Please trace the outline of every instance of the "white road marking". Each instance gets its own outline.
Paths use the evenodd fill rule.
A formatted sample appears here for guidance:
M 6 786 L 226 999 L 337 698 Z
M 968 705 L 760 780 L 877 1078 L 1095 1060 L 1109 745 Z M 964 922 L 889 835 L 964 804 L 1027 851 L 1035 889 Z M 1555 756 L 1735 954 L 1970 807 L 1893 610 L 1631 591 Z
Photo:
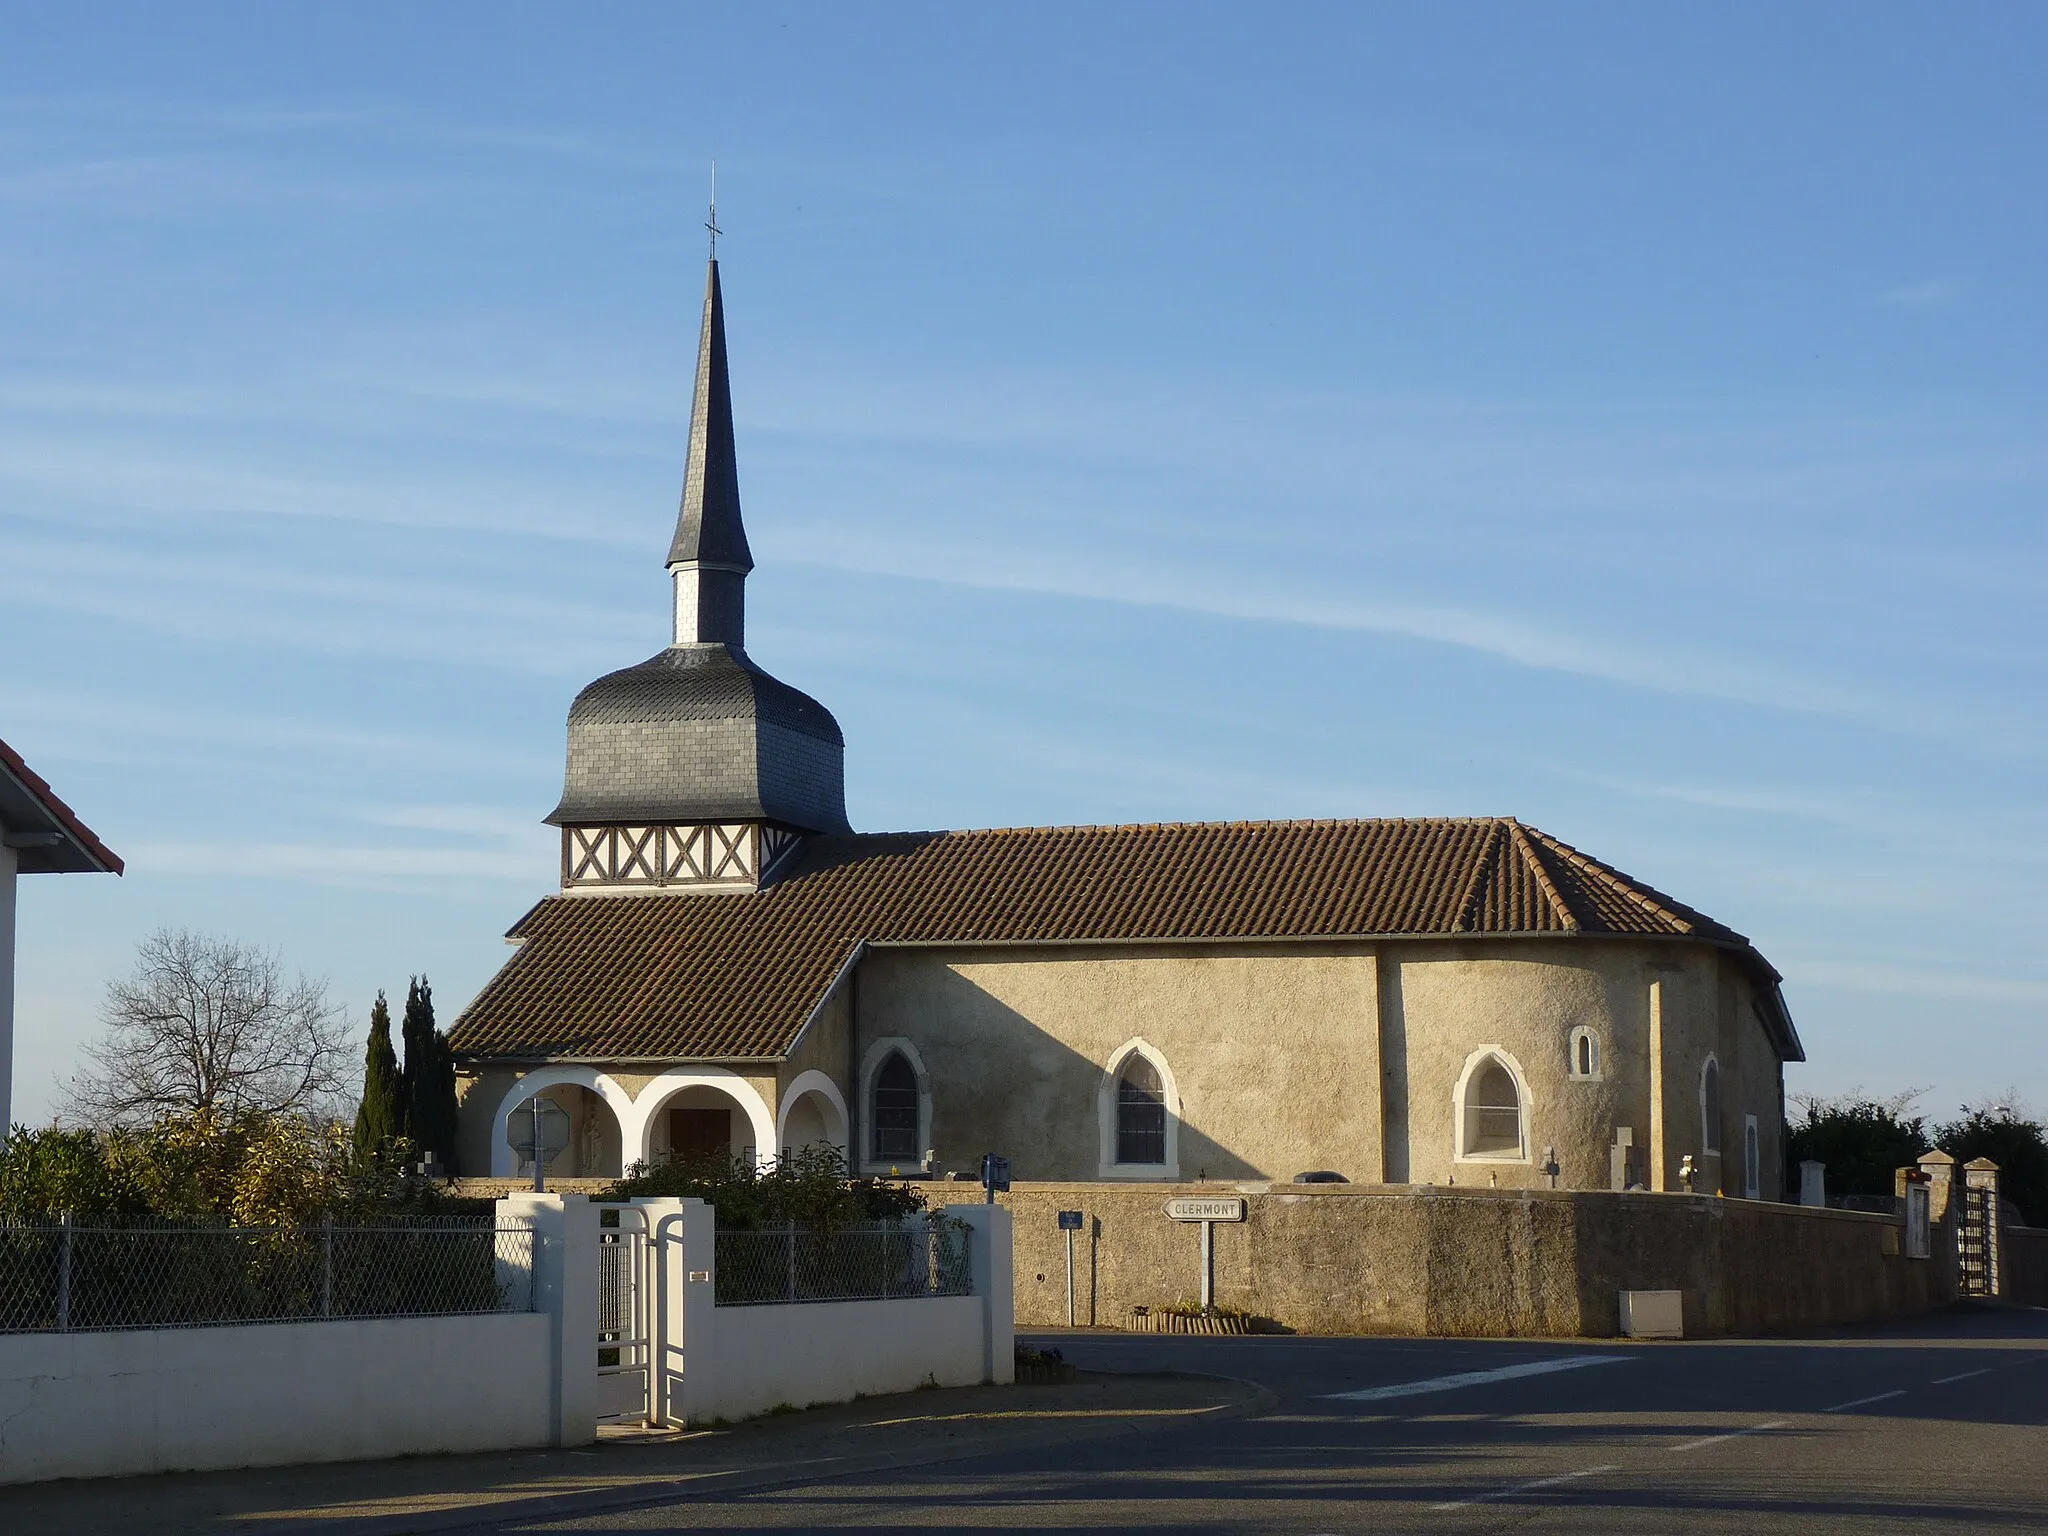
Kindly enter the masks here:
M 1857 1407 L 1887 1400 L 1905 1395 L 1905 1389 L 1895 1389 L 1889 1391 L 1832 1406 L 1821 1411 L 1825 1413 L 1834 1413 Z
M 1438 1511 L 1450 1511 L 1546 1488 L 1583 1478 L 1617 1470 L 1617 1464 L 1604 1464 L 1528 1482 L 1481 1494 L 1466 1499 L 1439 1503 L 1433 1507 Z
M 1944 1385 L 1991 1373 L 1992 1368 L 1987 1367 L 1937 1379 L 1929 1384 L 1934 1385 Z
M 1670 1448 L 1670 1454 L 1681 1454 L 1751 1435 L 1783 1427 L 1790 1421 L 1774 1420 L 1737 1430 L 1695 1440 Z
M 1324 1395 L 1327 1399 L 1360 1402 L 1379 1401 L 1543 1375 L 1595 1365 L 1621 1362 L 1631 1357 L 1622 1355 L 1588 1354 L 1539 1360 L 1488 1370 L 1459 1373 L 1412 1382 Z

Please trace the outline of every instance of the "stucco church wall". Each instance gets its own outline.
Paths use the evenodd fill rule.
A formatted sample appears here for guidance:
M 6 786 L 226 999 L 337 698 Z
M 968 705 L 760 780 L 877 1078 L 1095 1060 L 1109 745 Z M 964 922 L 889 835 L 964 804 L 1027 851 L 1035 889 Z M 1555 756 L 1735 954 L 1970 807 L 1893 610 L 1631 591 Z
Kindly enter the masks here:
M 1608 1181 L 1607 1153 L 1614 1125 L 1645 1124 L 1632 1106 L 1647 1099 L 1647 1048 L 1635 995 L 1643 990 L 1641 953 L 1625 945 L 1517 940 L 1512 944 L 1388 945 L 1385 963 L 1396 969 L 1403 1055 L 1389 1051 L 1389 1071 L 1404 1074 L 1406 1109 L 1406 1169 L 1396 1159 L 1388 1171 L 1416 1183 L 1509 1188 L 1548 1187 L 1540 1168 L 1546 1147 L 1556 1147 L 1564 1187 L 1604 1187 Z M 1526 1156 L 1515 1159 L 1458 1157 L 1458 1089 L 1475 1055 L 1490 1048 L 1505 1056 L 1525 1087 Z M 1600 1047 L 1600 1073 L 1591 1080 L 1569 1077 L 1569 1041 L 1575 1026 L 1593 1027 Z
M 493 1168 L 492 1134 L 496 1110 L 521 1074 L 511 1068 L 489 1068 L 472 1075 L 459 1075 L 457 1082 L 458 1119 L 457 1158 L 458 1171 L 466 1177 L 489 1177 Z
M 850 1046 L 848 1036 L 850 1024 L 849 999 L 851 988 L 844 979 L 820 1008 L 817 1017 L 804 1032 L 778 1071 L 779 1093 L 769 1100 L 779 1113 L 781 1106 L 779 1092 L 805 1071 L 816 1070 L 830 1078 L 851 1101 L 848 1087 Z
M 1014 1178 L 1086 1179 L 1101 1176 L 1100 1100 L 1107 1066 L 1124 1045 L 1140 1038 L 1163 1059 L 1178 1097 L 1177 1168 L 1182 1177 L 1265 1178 L 1321 1167 L 1373 1178 L 1381 1165 L 1376 963 L 1369 945 L 1321 947 L 1232 946 L 872 951 L 859 970 L 858 1008 L 862 1056 L 887 1036 L 911 1040 L 932 1085 L 931 1143 L 946 1169 L 973 1169 L 986 1149 L 1010 1156 Z
M 1756 1115 L 1759 1129 L 1759 1195 L 1773 1201 L 1784 1192 L 1782 1066 L 1755 1008 L 1756 995 L 1750 979 L 1723 953 L 1705 946 L 1682 946 L 1657 956 L 1648 978 L 1661 984 L 1665 1075 L 1663 1139 L 1666 1190 L 1678 1190 L 1681 1162 L 1689 1154 L 1695 1159 L 1697 1193 L 1744 1193 L 1744 1115 Z M 1710 1054 L 1720 1069 L 1719 1154 L 1708 1153 L 1702 1083 Z M 1647 988 L 1643 1024 L 1647 1031 Z
M 1908 1315 L 1948 1304 L 1955 1297 L 1955 1270 L 1946 1228 L 1936 1229 L 1936 1260 L 1899 1257 L 1897 1218 L 1698 1196 L 1572 1192 L 1311 1186 L 1246 1193 L 1248 1221 L 1215 1227 L 1215 1299 L 1301 1332 L 1456 1336 L 1605 1337 L 1617 1334 L 1622 1289 L 1680 1289 L 1688 1334 L 1753 1333 Z M 1131 1309 L 1199 1297 L 1200 1227 L 1167 1219 L 1161 1207 L 1174 1194 L 1237 1194 L 1231 1185 L 1017 1185 L 1006 1198 L 1015 1215 L 1015 1295 L 1020 1327 L 1065 1323 L 1064 1241 L 1055 1219 L 1060 1209 L 1082 1210 L 1085 1229 L 1077 1235 L 1077 1320 L 1083 1325 L 1123 1326 Z
M 1782 1190 L 1782 1069 L 1754 1008 L 1750 983 L 1726 957 L 1710 946 L 1563 939 L 1384 946 L 1381 1012 L 1389 1114 L 1384 1180 L 1466 1187 L 1545 1188 L 1544 1152 L 1556 1148 L 1562 1188 L 1601 1189 L 1609 1183 L 1609 1155 L 1618 1128 L 1629 1128 L 1646 1181 L 1661 1161 L 1665 1190 L 1677 1190 L 1681 1158 L 1695 1156 L 1700 1193 L 1742 1194 L 1743 1114 L 1759 1118 L 1760 1196 L 1771 1200 Z M 1525 1091 L 1527 1142 L 1523 1158 L 1459 1157 L 1457 1091 L 1476 1054 L 1496 1047 L 1519 1076 Z M 1660 996 L 1664 1069 L 1661 1160 L 1652 1158 L 1651 1003 L 1653 985 Z M 1706 1155 L 1700 1089 L 1702 1070 L 1711 1052 L 1721 1069 L 1721 1155 Z M 1598 1070 L 1591 1078 L 1571 1074 L 1571 1036 L 1580 1025 L 1592 1029 L 1599 1048 Z

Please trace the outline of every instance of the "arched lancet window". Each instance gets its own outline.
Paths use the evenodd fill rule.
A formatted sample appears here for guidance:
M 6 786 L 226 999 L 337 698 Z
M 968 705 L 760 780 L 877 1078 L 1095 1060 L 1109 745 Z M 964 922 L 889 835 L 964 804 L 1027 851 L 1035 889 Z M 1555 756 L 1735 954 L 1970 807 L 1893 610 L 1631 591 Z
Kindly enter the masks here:
M 873 1081 L 871 1114 L 873 1155 L 877 1161 L 914 1161 L 919 1158 L 919 1091 L 916 1072 L 901 1051 L 891 1053 L 876 1072 Z
M 1164 1088 L 1157 1068 L 1145 1056 L 1133 1053 L 1124 1066 L 1118 1082 L 1116 1101 L 1116 1160 L 1118 1164 L 1161 1165 L 1166 1162 L 1166 1108 Z
M 1588 1026 L 1579 1026 L 1572 1031 L 1568 1047 L 1568 1076 L 1577 1079 L 1597 1079 L 1601 1074 L 1600 1044 L 1596 1032 Z
M 1515 1077 L 1498 1057 L 1489 1057 L 1468 1081 L 1464 1109 L 1464 1152 L 1466 1156 L 1520 1157 L 1523 1153 L 1522 1105 Z
M 1716 1059 L 1709 1057 L 1702 1070 L 1701 1086 L 1702 1130 L 1702 1151 L 1711 1154 L 1718 1154 L 1722 1151 L 1720 1070 Z

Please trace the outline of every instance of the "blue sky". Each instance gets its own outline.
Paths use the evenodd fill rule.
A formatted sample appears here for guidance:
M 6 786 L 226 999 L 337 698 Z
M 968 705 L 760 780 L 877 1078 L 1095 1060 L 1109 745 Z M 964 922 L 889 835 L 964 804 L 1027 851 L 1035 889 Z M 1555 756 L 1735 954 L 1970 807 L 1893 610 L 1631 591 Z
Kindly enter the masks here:
M 849 8 L 16 7 L 0 69 L 0 730 L 131 863 L 126 879 L 38 878 L 22 890 L 16 1115 L 39 1119 L 138 937 L 165 922 L 245 937 L 328 979 L 352 1012 L 425 970 L 449 1018 L 503 959 L 502 931 L 551 884 L 564 709 L 583 681 L 659 647 L 702 279 L 704 171 L 716 156 L 757 657 L 834 708 L 848 736 L 848 808 L 859 828 L 1349 815 L 1516 814 L 1748 932 L 1781 970 L 1811 1057 L 1793 1092 L 1923 1089 L 1931 1112 L 2010 1089 L 2048 1106 L 2044 652 L 2048 218 L 2041 198 L 2048 15 L 2035 8 L 1573 6 Z

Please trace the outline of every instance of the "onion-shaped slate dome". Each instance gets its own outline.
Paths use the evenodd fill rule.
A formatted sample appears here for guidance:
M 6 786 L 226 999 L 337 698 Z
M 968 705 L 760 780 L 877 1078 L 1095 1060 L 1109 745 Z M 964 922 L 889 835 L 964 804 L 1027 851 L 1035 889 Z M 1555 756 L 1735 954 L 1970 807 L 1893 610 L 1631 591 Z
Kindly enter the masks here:
M 559 826 L 768 820 L 804 832 L 846 832 L 842 731 L 825 706 L 763 671 L 744 650 L 744 583 L 753 563 L 741 520 L 719 275 L 715 258 L 709 268 L 683 500 L 668 563 L 675 589 L 675 643 L 638 665 L 608 674 L 581 690 L 569 711 L 567 764 L 562 801 L 545 820 Z

